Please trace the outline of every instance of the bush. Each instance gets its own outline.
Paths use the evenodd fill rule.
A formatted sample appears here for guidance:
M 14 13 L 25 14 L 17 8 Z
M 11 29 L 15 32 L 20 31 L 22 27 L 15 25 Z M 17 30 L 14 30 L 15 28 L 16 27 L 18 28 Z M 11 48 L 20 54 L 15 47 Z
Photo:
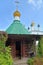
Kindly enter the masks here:
M 9 47 L 5 47 L 5 43 L 7 39 L 7 34 L 5 32 L 3 35 L 1 31 L 0 36 L 0 65 L 13 65 L 13 60 L 10 53 L 11 48 Z
M 8 47 L 6 47 L 4 51 L 3 49 L 3 52 L 0 52 L 0 65 L 13 65 L 13 60 L 10 53 L 10 48 Z
M 34 61 L 34 58 L 29 58 L 27 62 L 28 65 L 33 65 Z
M 39 41 L 38 46 L 37 52 L 38 50 L 37 55 L 37 56 L 33 58 L 29 58 L 27 62 L 28 65 L 43 65 L 43 36 L 42 36 Z
M 39 41 L 38 46 L 38 55 L 39 57 L 43 57 L 43 36 L 42 36 Z
M 36 57 L 32 58 L 29 58 L 27 62 L 28 65 L 43 65 L 43 56 L 42 58 L 40 57 Z

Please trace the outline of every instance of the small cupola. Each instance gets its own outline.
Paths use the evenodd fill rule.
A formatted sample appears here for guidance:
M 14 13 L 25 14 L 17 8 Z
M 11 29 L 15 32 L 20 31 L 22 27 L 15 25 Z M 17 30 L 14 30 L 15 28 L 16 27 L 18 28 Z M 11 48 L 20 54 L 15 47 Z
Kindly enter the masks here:
M 21 14 L 20 13 L 18 10 L 16 10 L 13 15 L 14 15 L 14 17 L 18 16 L 19 18 Z
M 13 14 L 13 15 L 15 19 L 16 20 L 20 20 L 21 13 L 20 15 L 20 13 L 17 9 Z

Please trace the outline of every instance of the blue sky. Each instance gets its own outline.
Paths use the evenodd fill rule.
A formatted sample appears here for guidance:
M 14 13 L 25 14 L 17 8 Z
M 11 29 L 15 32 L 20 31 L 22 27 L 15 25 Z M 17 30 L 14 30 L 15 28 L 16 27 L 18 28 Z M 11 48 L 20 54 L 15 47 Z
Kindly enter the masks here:
M 20 20 L 23 25 L 27 28 L 28 28 L 28 25 L 30 27 L 32 21 L 36 22 L 35 23 L 35 29 L 37 29 L 37 25 L 40 24 L 40 30 L 43 30 L 43 0 L 18 0 L 20 3 L 19 4 L 19 8 L 18 9 L 21 13 L 21 15 Z M 6 30 L 13 21 L 14 20 L 13 13 L 16 9 L 16 5 L 15 2 L 16 0 L 0 0 L 0 30 Z

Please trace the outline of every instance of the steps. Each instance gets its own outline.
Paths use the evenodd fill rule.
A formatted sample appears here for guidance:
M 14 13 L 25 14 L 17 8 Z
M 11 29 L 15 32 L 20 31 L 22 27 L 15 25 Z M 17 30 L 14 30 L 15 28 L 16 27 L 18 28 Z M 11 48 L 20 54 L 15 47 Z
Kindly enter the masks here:
M 27 65 L 27 58 L 21 58 L 23 59 L 19 59 L 14 61 L 14 65 Z
M 17 63 L 15 64 L 14 62 L 14 65 L 28 65 L 25 63 Z

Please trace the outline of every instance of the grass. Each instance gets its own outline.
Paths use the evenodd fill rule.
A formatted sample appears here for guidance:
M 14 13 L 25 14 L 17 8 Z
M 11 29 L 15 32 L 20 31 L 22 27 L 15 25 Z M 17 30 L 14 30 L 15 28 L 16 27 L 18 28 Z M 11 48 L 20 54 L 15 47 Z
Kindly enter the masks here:
M 39 57 L 35 57 L 34 60 L 34 65 L 43 65 L 43 58 Z
M 29 58 L 27 62 L 28 65 L 43 65 L 43 57 L 32 57 L 34 58 Z

